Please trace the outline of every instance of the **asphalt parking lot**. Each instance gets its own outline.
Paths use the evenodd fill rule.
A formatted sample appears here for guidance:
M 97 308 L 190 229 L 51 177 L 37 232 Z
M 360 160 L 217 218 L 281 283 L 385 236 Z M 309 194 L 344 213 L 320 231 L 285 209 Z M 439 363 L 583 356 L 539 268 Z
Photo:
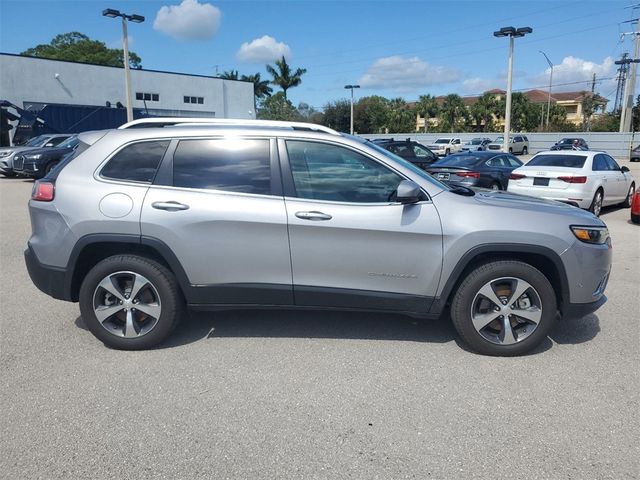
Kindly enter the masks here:
M 26 204 L 33 183 L 24 180 L 0 178 L 0 248 L 2 299 L 0 334 L 2 433 L 0 440 L 0 477 L 9 479 L 62 478 L 76 479 L 215 478 L 253 479 L 336 478 L 630 479 L 639 477 L 639 426 L 640 228 L 629 223 L 629 209 L 606 208 L 602 216 L 613 235 L 614 263 L 605 306 L 593 315 L 558 324 L 546 342 L 533 354 L 518 358 L 489 358 L 470 353 L 458 345 L 453 327 L 445 320 L 430 322 L 392 315 L 321 312 L 244 311 L 192 314 L 162 348 L 137 353 L 107 350 L 84 327 L 77 305 L 54 300 L 37 291 L 28 278 L 22 255 L 30 230 Z M 636 178 L 640 180 L 640 164 L 630 164 Z

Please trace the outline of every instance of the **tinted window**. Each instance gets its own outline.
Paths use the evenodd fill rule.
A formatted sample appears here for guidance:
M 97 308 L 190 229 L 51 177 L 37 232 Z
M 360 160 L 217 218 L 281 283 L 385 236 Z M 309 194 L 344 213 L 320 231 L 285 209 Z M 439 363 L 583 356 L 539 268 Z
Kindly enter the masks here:
M 399 175 L 366 156 L 345 148 L 327 144 L 292 140 L 287 142 L 287 149 L 297 195 L 302 198 L 343 202 L 372 203 L 389 202 L 403 178 Z
M 62 136 L 60 137 L 55 137 L 50 139 L 46 142 L 45 146 L 56 146 L 68 139 L 70 137 Z
M 620 167 L 614 159 L 608 155 L 602 155 L 604 156 L 608 166 L 609 170 L 615 171 L 619 171 Z
M 435 154 L 434 154 L 430 151 L 417 144 L 413 144 L 413 149 L 416 157 L 420 158 L 429 159 L 433 159 L 435 158 Z
M 437 162 L 432 165 L 435 166 L 467 166 L 474 165 L 480 161 L 487 158 L 485 157 L 479 157 L 472 155 L 466 154 L 457 155 L 455 154 Z
M 399 144 L 395 145 L 389 145 L 388 150 L 404 158 L 409 160 L 414 159 L 415 155 L 414 156 L 414 151 L 409 144 Z
M 573 168 L 582 168 L 586 160 L 587 156 L 577 155 L 548 155 L 542 154 L 536 156 L 527 163 L 528 166 L 549 166 Z
M 506 160 L 508 168 L 509 167 L 518 167 L 523 165 L 523 163 L 521 161 L 514 157 L 506 156 L 508 157 L 504 157 Z
M 174 169 L 174 186 L 193 188 L 221 190 L 235 192 L 267 195 L 271 193 L 270 156 L 269 139 L 207 139 L 205 140 L 181 140 L 175 152 L 173 163 Z
M 167 140 L 163 141 L 144 142 L 128 145 L 121 150 L 113 157 L 109 161 L 101 171 L 102 176 L 108 178 L 126 180 L 140 182 L 151 182 L 154 177 L 161 160 L 170 142 Z
M 604 156 L 600 154 L 599 154 L 594 157 L 592 169 L 594 171 L 605 171 L 609 170 L 609 167 L 606 160 Z

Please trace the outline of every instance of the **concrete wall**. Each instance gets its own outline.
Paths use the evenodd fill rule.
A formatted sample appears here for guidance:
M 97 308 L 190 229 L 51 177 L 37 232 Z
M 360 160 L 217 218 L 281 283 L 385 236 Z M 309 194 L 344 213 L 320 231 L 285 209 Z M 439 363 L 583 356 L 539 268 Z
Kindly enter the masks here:
M 31 102 L 38 104 L 55 103 L 104 106 L 108 100 L 114 107 L 117 102 L 126 105 L 124 78 L 124 69 L 26 57 L 0 53 L 0 98 L 24 108 Z M 214 116 L 220 118 L 255 119 L 253 83 L 228 80 L 210 77 L 144 70 L 131 69 L 133 108 L 144 108 L 144 101 L 135 99 L 136 92 L 154 93 L 159 95 L 159 101 L 146 101 L 148 111 L 186 112 L 198 116 Z M 204 97 L 204 104 L 184 103 L 184 96 Z
M 577 137 L 585 139 L 591 150 L 597 150 L 606 151 L 618 160 L 624 161 L 629 159 L 630 145 L 637 146 L 640 142 L 640 133 L 634 137 L 632 133 L 602 132 L 552 132 L 550 133 L 525 133 L 529 140 L 529 152 L 534 153 L 549 149 L 555 142 L 565 137 Z M 405 134 L 381 134 L 361 135 L 368 139 L 380 138 L 389 138 L 404 139 L 409 138 L 425 145 L 432 142 L 439 137 L 454 137 L 461 138 L 463 142 L 475 137 L 485 137 L 494 139 L 503 133 L 462 133 L 458 134 L 444 133 L 407 133 Z

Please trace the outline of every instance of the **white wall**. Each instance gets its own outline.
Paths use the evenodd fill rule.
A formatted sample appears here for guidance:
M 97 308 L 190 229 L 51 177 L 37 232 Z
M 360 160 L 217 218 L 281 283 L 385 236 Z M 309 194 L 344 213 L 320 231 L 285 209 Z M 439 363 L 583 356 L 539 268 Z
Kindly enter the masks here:
M 4 54 L 0 54 L 0 99 L 5 99 L 20 107 L 26 102 L 71 104 L 104 106 L 108 100 L 114 107 L 117 101 L 126 104 L 124 81 L 124 69 L 120 68 L 81 64 Z M 158 93 L 159 102 L 147 101 L 147 109 L 199 112 L 221 118 L 255 119 L 253 85 L 248 82 L 233 81 L 210 77 L 131 69 L 133 108 L 144 108 L 143 100 L 135 100 L 135 92 Z M 184 95 L 204 98 L 204 104 L 183 103 Z

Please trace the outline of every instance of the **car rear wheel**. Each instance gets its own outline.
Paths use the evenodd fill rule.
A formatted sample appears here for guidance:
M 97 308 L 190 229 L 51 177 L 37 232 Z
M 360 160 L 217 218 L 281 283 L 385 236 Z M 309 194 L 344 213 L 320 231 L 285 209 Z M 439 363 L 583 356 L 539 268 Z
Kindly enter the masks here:
M 522 354 L 536 347 L 544 339 L 555 322 L 557 311 L 557 303 L 554 291 L 546 276 L 529 264 L 515 260 L 498 260 L 480 265 L 467 276 L 458 289 L 452 301 L 451 310 L 452 321 L 461 338 L 474 350 L 481 354 L 499 356 L 513 356 Z
M 588 210 L 592 212 L 595 216 L 599 216 L 601 212 L 603 200 L 603 193 L 601 189 L 598 189 L 595 194 L 591 204 Z
M 496 191 L 502 190 L 501 189 L 501 187 L 499 183 L 498 182 L 494 182 L 490 185 L 490 189 Z
M 620 205 L 624 208 L 629 208 L 631 207 L 632 199 L 633 196 L 635 191 L 635 185 L 636 184 L 632 183 L 628 192 L 628 194 L 624 201 Z
M 82 317 L 89 330 L 100 340 L 111 348 L 127 350 L 147 349 L 157 345 L 167 337 L 176 326 L 182 313 L 183 303 L 175 277 L 168 269 L 153 260 L 133 255 L 117 255 L 105 259 L 92 268 L 83 281 L 80 291 L 79 300 Z

